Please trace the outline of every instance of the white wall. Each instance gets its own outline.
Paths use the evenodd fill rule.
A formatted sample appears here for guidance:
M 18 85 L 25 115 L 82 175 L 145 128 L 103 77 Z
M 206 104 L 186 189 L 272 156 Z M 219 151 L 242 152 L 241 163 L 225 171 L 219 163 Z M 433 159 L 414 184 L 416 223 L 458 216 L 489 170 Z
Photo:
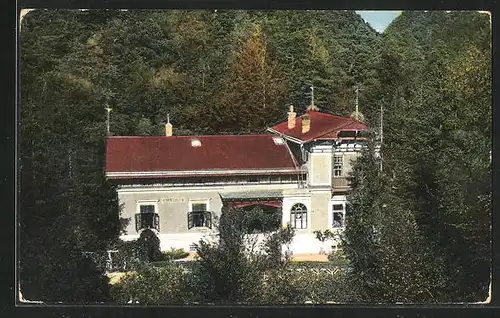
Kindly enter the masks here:
M 331 246 L 340 243 L 332 240 L 326 241 L 323 243 L 318 240 L 314 234 L 308 233 L 296 233 L 295 237 L 289 247 L 291 252 L 294 254 L 317 254 L 321 252 L 329 253 L 332 249 Z
M 120 203 L 124 205 L 120 218 L 131 219 L 125 230 L 127 234 L 137 234 L 135 230 L 135 214 L 138 213 L 138 202 L 148 201 L 155 202 L 156 210 L 160 217 L 160 230 L 161 234 L 188 233 L 200 231 L 196 228 L 188 229 L 187 224 L 187 214 L 190 208 L 189 204 L 190 200 L 208 200 L 209 204 L 209 209 L 215 214 L 212 216 L 220 216 L 222 204 L 219 193 L 225 191 L 229 192 L 269 190 L 293 190 L 298 188 L 297 183 L 290 183 L 286 184 L 267 184 L 243 185 L 192 187 L 155 187 L 133 188 L 124 188 L 118 189 L 118 195 Z
M 308 175 L 309 181 L 309 185 L 314 186 L 331 186 L 332 162 L 332 153 L 314 153 L 310 153 L 308 165 L 309 171 Z
M 183 249 L 190 252 L 190 246 L 194 243 L 198 243 L 201 239 L 212 242 L 216 242 L 218 239 L 217 233 L 181 233 L 179 234 L 159 234 L 160 242 L 160 247 L 162 251 L 167 251 L 173 248 L 176 249 Z M 311 233 L 305 233 L 300 231 L 296 231 L 293 241 L 288 246 L 284 246 L 284 250 L 288 250 L 295 254 L 316 254 L 322 251 L 329 253 L 331 250 L 331 246 L 336 243 L 333 241 L 327 241 L 323 243 L 316 239 L 315 235 Z M 249 241 L 255 242 L 257 250 L 261 247 L 266 237 L 267 236 L 263 234 L 248 235 Z M 128 241 L 137 239 L 139 235 L 125 235 L 120 237 L 123 241 Z

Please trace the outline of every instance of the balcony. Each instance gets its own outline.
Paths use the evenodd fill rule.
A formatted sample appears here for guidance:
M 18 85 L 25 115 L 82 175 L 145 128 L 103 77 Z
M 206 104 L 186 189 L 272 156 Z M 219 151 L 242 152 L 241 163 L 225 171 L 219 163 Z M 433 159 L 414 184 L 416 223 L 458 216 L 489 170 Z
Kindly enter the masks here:
M 136 213 L 135 216 L 136 231 L 139 232 L 140 230 L 147 229 L 154 229 L 158 231 L 160 230 L 159 223 L 160 225 L 159 219 L 159 215 L 156 213 Z
M 332 182 L 332 187 L 334 191 L 345 191 L 349 189 L 350 187 L 350 181 L 346 178 L 348 177 L 333 177 Z
M 188 229 L 190 229 L 194 227 L 199 227 L 212 228 L 212 212 L 210 211 L 191 211 L 193 212 L 188 212 Z

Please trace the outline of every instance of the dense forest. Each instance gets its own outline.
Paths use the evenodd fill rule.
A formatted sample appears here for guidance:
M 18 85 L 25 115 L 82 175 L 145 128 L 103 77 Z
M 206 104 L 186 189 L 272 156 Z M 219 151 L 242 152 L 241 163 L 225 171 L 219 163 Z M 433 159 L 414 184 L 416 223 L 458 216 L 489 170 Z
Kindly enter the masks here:
M 359 105 L 366 122 L 378 135 L 381 109 L 383 113 L 382 170 L 368 147 L 353 174 L 354 189 L 350 195 L 345 250 L 353 269 L 351 281 L 362 289 L 366 301 L 395 302 L 481 301 L 487 298 L 490 275 L 491 151 L 491 28 L 489 15 L 475 12 L 404 12 L 380 35 L 353 11 L 243 11 L 207 10 L 203 11 L 105 10 L 33 10 L 22 19 L 20 34 L 20 207 L 19 212 L 20 243 L 19 256 L 20 282 L 24 296 L 32 300 L 85 302 L 110 300 L 103 269 L 85 257 L 85 252 L 104 253 L 120 234 L 119 204 L 115 190 L 104 178 L 106 107 L 111 107 L 110 131 L 112 135 L 163 135 L 163 122 L 169 114 L 176 135 L 264 132 L 266 128 L 285 119 L 290 103 L 301 113 L 311 101 L 311 88 L 314 84 L 314 102 L 323 111 L 349 116 L 354 110 L 355 86 L 360 86 Z

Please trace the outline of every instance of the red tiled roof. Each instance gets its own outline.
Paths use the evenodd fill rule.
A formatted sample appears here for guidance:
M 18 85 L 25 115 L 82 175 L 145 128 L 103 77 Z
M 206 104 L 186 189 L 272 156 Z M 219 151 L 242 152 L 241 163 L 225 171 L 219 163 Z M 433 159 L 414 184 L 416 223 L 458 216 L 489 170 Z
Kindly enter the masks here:
M 339 131 L 346 130 L 367 130 L 367 126 L 363 123 L 352 118 L 333 115 L 316 111 L 310 111 L 306 113 L 310 116 L 310 129 L 307 133 L 302 133 L 302 117 L 305 115 L 298 116 L 296 119 L 295 127 L 291 129 L 288 129 L 288 122 L 286 121 L 278 124 L 270 128 L 284 135 L 292 137 L 304 141 L 309 141 L 315 139 L 336 139 Z
M 118 178 L 124 177 L 115 173 L 129 173 L 136 172 L 160 175 L 164 172 L 176 176 L 187 175 L 189 171 L 200 172 L 204 175 L 210 175 L 212 170 L 215 174 L 229 173 L 223 169 L 248 171 L 271 170 L 275 173 L 289 173 L 295 169 L 294 160 L 284 144 L 276 145 L 273 139 L 276 135 L 267 134 L 260 135 L 229 135 L 207 136 L 119 136 L 109 137 L 107 141 L 106 160 L 106 173 L 114 175 Z M 198 139 L 202 144 L 198 147 L 194 147 L 190 144 L 193 139 Z

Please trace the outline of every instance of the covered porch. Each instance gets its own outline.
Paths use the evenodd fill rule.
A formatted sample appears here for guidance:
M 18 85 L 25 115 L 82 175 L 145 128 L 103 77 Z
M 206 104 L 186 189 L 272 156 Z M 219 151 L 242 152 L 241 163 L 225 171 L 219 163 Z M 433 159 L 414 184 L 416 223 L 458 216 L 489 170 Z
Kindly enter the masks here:
M 219 193 L 224 207 L 231 209 L 239 208 L 251 215 L 249 222 L 250 231 L 256 232 L 258 233 L 274 231 L 280 228 L 282 224 L 282 206 L 283 196 L 281 190 L 262 190 L 258 191 L 248 191 L 226 192 Z

